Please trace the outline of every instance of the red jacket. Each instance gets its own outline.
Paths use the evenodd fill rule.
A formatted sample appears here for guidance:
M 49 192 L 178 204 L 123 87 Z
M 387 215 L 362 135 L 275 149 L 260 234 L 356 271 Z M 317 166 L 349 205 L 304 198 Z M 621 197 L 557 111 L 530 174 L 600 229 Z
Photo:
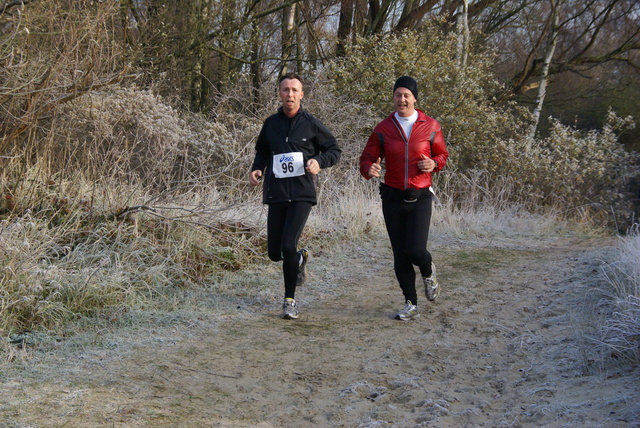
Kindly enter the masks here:
M 432 181 L 431 173 L 422 173 L 417 166 L 422 154 L 436 161 L 438 165 L 434 172 L 439 171 L 444 167 L 449 154 L 444 139 L 440 124 L 420 110 L 418 110 L 418 118 L 413 127 L 408 142 L 402 128 L 392 114 L 377 125 L 370 136 L 360 158 L 360 172 L 364 178 L 369 179 L 368 171 L 372 164 L 376 162 L 378 158 L 385 160 L 385 167 L 384 182 L 389 186 L 400 189 L 405 189 L 409 187 L 419 189 L 431 187 Z

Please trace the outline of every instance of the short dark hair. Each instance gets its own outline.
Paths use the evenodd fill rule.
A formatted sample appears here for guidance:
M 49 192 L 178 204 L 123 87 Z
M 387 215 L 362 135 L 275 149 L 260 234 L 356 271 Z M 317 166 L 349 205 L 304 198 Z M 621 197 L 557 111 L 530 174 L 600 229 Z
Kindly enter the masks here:
M 296 79 L 300 81 L 303 87 L 304 87 L 304 82 L 302 78 L 296 73 L 294 72 L 288 72 L 287 74 L 281 75 L 278 81 L 278 87 L 284 79 Z

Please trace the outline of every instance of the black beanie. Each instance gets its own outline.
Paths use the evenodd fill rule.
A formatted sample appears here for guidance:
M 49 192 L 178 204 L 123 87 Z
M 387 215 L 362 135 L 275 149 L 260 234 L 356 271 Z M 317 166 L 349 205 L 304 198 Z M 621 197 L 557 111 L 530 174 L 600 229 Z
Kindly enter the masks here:
M 407 88 L 411 91 L 416 99 L 418 98 L 418 89 L 417 82 L 411 77 L 407 76 L 403 76 L 398 78 L 394 85 L 393 92 L 399 87 Z

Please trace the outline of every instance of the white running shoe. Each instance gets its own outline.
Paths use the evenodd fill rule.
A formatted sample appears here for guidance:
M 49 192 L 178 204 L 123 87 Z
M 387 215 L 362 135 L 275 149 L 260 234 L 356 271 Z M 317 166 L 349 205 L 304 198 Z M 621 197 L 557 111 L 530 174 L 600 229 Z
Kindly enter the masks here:
M 416 305 L 411 304 L 411 303 L 408 299 L 406 303 L 403 309 L 402 309 L 396 314 L 395 319 L 406 321 L 407 320 L 415 319 L 419 318 L 418 310 Z
M 429 301 L 435 301 L 440 293 L 440 287 L 436 277 L 436 269 L 434 263 L 431 264 L 432 272 L 431 276 L 427 277 L 423 277 L 425 288 L 425 292 L 426 296 Z
M 285 319 L 297 319 L 298 317 L 298 311 L 297 309 L 295 300 L 291 298 L 287 298 L 284 300 L 283 307 L 283 313 L 282 318 Z

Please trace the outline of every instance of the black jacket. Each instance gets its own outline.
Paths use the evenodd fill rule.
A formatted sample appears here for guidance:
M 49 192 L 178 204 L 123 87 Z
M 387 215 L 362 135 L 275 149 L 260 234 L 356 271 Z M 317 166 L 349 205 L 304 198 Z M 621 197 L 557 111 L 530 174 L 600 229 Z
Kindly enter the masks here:
M 308 172 L 301 176 L 285 178 L 276 178 L 272 172 L 273 155 L 291 152 L 302 152 L 304 163 L 313 158 L 316 159 L 321 169 L 331 167 L 337 163 L 341 155 L 341 151 L 334 136 L 320 121 L 301 108 L 297 115 L 292 118 L 288 118 L 280 107 L 276 114 L 268 117 L 264 123 L 256 143 L 256 154 L 250 171 L 259 170 L 264 171 L 263 196 L 263 203 L 267 204 L 294 201 L 307 201 L 316 204 L 316 176 Z

